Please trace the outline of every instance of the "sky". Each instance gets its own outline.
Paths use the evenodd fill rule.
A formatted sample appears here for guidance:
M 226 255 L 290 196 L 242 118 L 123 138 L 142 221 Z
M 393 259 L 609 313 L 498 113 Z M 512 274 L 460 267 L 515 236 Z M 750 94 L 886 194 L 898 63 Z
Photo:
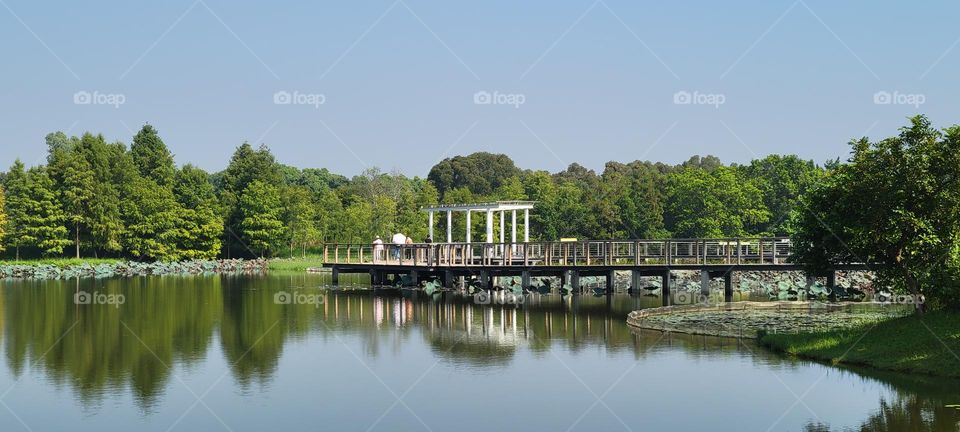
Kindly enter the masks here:
M 450 2 L 418 0 L 256 2 L 217 0 L 54 2 L 0 0 L 0 166 L 7 167 L 18 157 L 30 165 L 44 162 L 44 135 L 60 130 L 74 136 L 89 131 L 127 143 L 146 122 L 157 128 L 179 164 L 192 163 L 210 171 L 224 169 L 233 150 L 244 141 L 268 145 L 282 164 L 327 169 L 350 176 L 372 167 L 422 177 L 442 158 L 482 151 L 508 154 L 520 167 L 558 171 L 575 162 L 599 171 L 607 161 L 647 160 L 680 163 L 695 154 L 714 154 L 726 162 L 741 163 L 773 153 L 790 153 L 819 162 L 848 156 L 848 140 L 864 136 L 877 139 L 895 134 L 911 115 L 925 113 L 938 128 L 960 123 L 960 107 L 958 2 L 827 1 L 809 0 L 659 2 L 620 0 Z

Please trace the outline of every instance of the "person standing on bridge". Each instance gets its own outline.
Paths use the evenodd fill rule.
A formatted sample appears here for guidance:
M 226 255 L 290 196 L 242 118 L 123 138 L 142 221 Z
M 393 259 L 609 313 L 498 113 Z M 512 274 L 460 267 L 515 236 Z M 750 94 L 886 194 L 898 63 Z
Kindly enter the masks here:
M 383 242 L 380 236 L 376 236 L 374 241 L 372 242 L 373 246 L 373 260 L 375 264 L 379 263 L 384 259 L 383 255 L 384 253 L 384 247 Z
M 401 233 L 397 233 L 392 236 L 393 247 L 392 248 L 392 254 L 394 259 L 399 260 L 401 251 L 401 246 L 405 245 L 407 237 Z

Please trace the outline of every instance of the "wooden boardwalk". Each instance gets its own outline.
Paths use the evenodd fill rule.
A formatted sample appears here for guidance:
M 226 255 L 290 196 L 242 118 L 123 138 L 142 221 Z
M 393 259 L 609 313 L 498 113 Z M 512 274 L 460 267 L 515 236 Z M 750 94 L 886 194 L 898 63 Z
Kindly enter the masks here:
M 616 271 L 632 271 L 632 287 L 637 288 L 642 284 L 641 278 L 653 276 L 662 278 L 664 304 L 669 304 L 669 288 L 670 272 L 678 270 L 700 270 L 705 291 L 713 277 L 724 278 L 725 298 L 732 298 L 731 273 L 738 271 L 802 271 L 802 264 L 790 262 L 792 244 L 789 238 L 780 237 L 759 238 L 677 239 L 656 240 L 580 241 L 505 243 L 456 243 L 385 245 L 361 244 L 324 244 L 324 267 L 332 269 L 334 285 L 338 283 L 339 273 L 369 273 L 373 285 L 387 285 L 391 276 L 395 282 L 404 274 L 413 285 L 426 278 L 441 280 L 445 287 L 453 288 L 457 279 L 478 279 L 482 287 L 493 288 L 496 277 L 520 276 L 524 287 L 530 286 L 530 277 L 545 276 L 559 277 L 576 291 L 580 288 L 579 279 L 582 275 L 606 277 L 606 287 L 611 293 Z M 862 265 L 852 264 L 839 267 L 825 275 L 829 287 L 835 285 L 835 270 L 865 269 Z
M 659 266 L 680 267 L 722 265 L 790 266 L 787 260 L 792 250 L 792 243 L 788 237 L 740 238 L 549 242 L 503 243 L 452 243 L 395 245 L 349 244 L 326 244 L 323 248 L 324 266 L 347 265 L 360 265 L 396 267 L 460 268 L 469 267 L 536 268 L 648 267 Z

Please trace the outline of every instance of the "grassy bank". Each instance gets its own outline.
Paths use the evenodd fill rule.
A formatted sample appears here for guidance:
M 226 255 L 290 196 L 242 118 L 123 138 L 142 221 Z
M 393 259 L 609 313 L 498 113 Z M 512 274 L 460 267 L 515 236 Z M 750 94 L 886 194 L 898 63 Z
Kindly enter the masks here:
M 315 268 L 322 267 L 323 259 L 321 255 L 309 255 L 305 257 L 279 258 L 271 259 L 268 264 L 268 270 L 273 271 L 304 271 L 309 268 Z
M 943 376 L 960 377 L 960 313 L 939 311 L 929 313 L 921 317 L 911 316 L 884 321 L 872 327 L 868 326 L 856 329 L 794 334 L 767 334 L 760 337 L 759 342 L 771 349 L 800 357 L 840 364 L 867 366 L 885 370 Z

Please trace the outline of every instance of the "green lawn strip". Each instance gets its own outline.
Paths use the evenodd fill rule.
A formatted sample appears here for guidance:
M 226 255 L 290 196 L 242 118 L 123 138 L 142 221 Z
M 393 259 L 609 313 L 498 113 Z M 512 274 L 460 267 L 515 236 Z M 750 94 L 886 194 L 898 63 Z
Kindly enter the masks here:
M 268 270 L 275 271 L 305 271 L 309 268 L 317 268 L 322 267 L 323 261 L 322 256 L 306 256 L 308 257 L 284 258 L 271 259 L 268 264 Z
M 960 377 L 960 312 L 931 312 L 921 317 L 913 316 L 892 319 L 873 326 L 866 326 L 855 329 L 793 334 L 765 334 L 760 339 L 760 343 L 771 349 L 800 357 L 830 362 L 836 364 L 862 365 L 887 370 L 943 376 Z

